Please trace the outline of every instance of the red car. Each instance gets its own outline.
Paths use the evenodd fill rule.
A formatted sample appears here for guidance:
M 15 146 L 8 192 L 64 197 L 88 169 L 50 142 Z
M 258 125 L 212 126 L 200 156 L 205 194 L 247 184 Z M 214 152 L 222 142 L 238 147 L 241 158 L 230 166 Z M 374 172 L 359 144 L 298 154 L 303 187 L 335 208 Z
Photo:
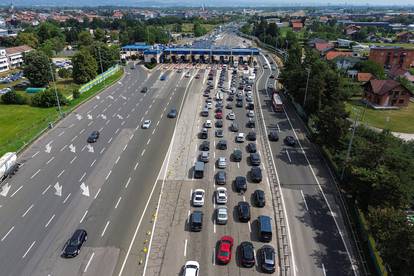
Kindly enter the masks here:
M 218 249 L 216 257 L 219 263 L 223 264 L 227 264 L 230 262 L 231 258 L 231 254 L 233 243 L 233 238 L 230 236 L 223 236 L 220 240 L 219 242 Z
M 222 119 L 223 115 L 222 116 L 222 112 L 218 112 L 215 114 L 215 118 L 218 119 Z

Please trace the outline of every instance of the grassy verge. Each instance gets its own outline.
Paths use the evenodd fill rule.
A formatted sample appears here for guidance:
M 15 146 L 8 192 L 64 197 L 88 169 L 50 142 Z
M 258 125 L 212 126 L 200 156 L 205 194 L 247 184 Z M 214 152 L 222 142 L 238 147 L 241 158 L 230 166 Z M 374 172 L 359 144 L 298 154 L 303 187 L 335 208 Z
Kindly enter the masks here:
M 48 108 L 39 108 L 26 105 L 6 105 L 0 104 L 0 156 L 2 156 L 5 152 L 16 151 L 32 141 L 43 129 L 47 128 L 50 122 L 55 122 L 59 117 L 56 107 Z M 122 77 L 123 73 L 122 69 L 110 77 L 104 83 L 100 83 L 84 93 L 77 99 L 71 100 L 68 105 L 63 107 L 63 111 L 66 113 L 70 112 L 80 104 L 88 100 L 97 93 L 111 85 Z
M 392 131 L 406 133 L 414 133 L 414 124 L 411 122 L 414 122 L 414 103 L 410 102 L 408 106 L 404 108 L 397 110 L 376 110 L 366 107 L 363 119 L 363 123 L 378 128 L 384 129 L 386 128 Z M 360 112 L 363 112 L 365 105 L 358 100 L 360 99 L 352 99 L 346 103 L 346 108 L 350 113 L 351 119 L 355 119 L 355 116 L 359 116 Z

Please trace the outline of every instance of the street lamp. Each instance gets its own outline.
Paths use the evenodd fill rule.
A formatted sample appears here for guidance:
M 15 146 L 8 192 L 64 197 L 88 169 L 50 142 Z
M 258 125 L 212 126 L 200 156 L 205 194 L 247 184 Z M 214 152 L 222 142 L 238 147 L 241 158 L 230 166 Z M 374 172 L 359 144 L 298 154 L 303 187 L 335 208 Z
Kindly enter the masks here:
M 54 85 L 55 97 L 56 97 L 59 113 L 62 119 L 64 117 L 61 109 L 60 102 L 57 91 L 56 84 L 54 76 L 54 72 L 53 72 L 51 63 L 49 63 L 49 67 L 52 78 L 52 81 Z
M 310 75 L 311 69 L 309 68 L 304 69 L 308 72 L 307 77 L 305 92 L 304 97 L 303 103 L 303 107 L 305 107 L 306 102 L 307 98 L 308 87 Z

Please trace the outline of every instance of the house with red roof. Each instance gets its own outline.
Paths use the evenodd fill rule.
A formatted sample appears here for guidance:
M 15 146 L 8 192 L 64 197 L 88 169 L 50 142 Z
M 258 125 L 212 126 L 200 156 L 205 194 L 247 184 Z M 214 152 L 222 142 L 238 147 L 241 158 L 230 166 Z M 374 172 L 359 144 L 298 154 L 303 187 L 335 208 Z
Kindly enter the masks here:
M 292 22 L 292 28 L 294 32 L 298 32 L 302 30 L 303 26 L 303 23 L 301 22 Z
M 371 80 L 372 79 L 374 79 L 374 77 L 371 73 L 367 73 L 359 72 L 357 75 L 357 81 L 363 83 L 365 83 Z
M 338 57 L 347 57 L 345 56 L 352 57 L 354 55 L 353 52 L 349 51 L 342 51 L 330 50 L 332 51 L 328 51 L 325 56 L 325 59 L 331 61 Z
M 408 105 L 412 92 L 405 87 L 399 82 L 395 80 L 382 80 L 372 79 L 364 85 L 364 99 L 374 107 L 392 108 L 393 107 L 404 107 Z

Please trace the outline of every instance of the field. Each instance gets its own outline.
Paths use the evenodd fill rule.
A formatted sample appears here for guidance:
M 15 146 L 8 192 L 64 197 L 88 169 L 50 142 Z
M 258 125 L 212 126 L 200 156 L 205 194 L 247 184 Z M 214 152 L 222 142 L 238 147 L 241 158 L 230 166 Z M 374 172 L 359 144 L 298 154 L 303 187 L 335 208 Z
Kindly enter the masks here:
M 395 132 L 410 133 L 414 133 L 414 103 L 410 103 L 408 107 L 397 110 L 375 110 L 371 108 L 367 107 L 363 117 L 362 122 L 370 126 L 382 129 L 388 129 Z M 354 99 L 346 102 L 346 108 L 351 114 L 351 118 L 355 120 L 355 116 L 359 116 L 360 112 L 364 112 L 365 104 L 361 103 L 358 99 Z

